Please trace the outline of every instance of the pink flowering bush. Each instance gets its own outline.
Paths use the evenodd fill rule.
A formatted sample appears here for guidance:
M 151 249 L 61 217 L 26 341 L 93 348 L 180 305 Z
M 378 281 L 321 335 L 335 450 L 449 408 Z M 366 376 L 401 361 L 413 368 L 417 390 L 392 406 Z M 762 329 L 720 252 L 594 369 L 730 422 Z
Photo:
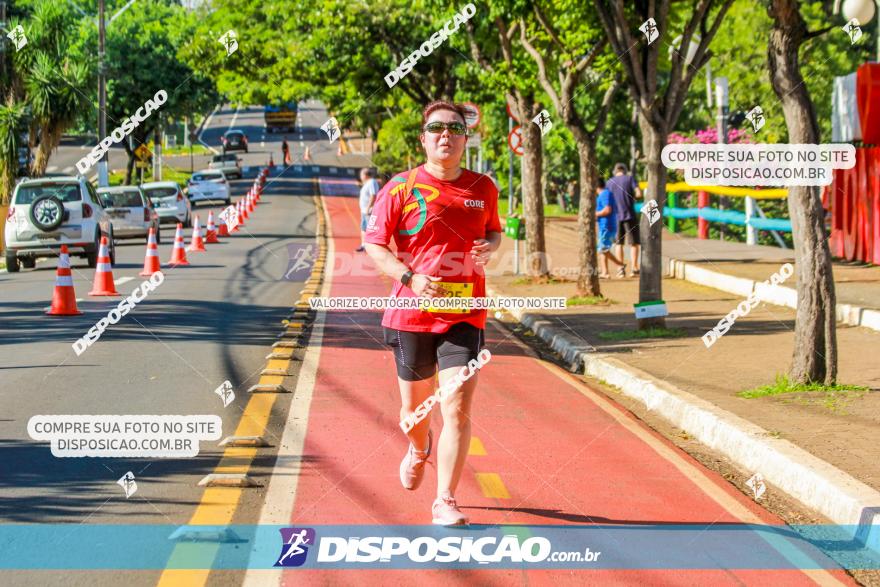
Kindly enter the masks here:
M 667 138 L 669 144 L 712 144 L 718 142 L 718 135 L 716 127 L 708 127 L 705 129 L 701 129 L 687 135 L 676 133 L 669 134 Z M 728 144 L 747 143 L 752 143 L 751 136 L 748 132 L 740 129 L 730 128 L 728 131 Z

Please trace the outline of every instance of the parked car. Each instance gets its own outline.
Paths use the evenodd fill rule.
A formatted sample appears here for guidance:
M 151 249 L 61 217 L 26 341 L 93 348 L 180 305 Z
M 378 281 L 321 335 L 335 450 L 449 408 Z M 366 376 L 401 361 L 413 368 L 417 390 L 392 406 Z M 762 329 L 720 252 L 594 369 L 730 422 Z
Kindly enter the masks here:
M 84 177 L 61 176 L 52 178 L 24 179 L 17 184 L 12 196 L 4 232 L 7 271 L 18 272 L 20 266 L 33 269 L 38 256 L 56 256 L 62 244 L 67 246 L 71 256 L 86 257 L 89 267 L 96 268 L 101 236 L 107 236 L 110 244 L 109 250 L 111 263 L 115 263 L 115 253 L 114 232 L 110 217 L 105 211 L 93 186 Z
M 152 206 L 149 200 L 138 186 L 118 186 L 114 187 L 100 188 L 97 191 L 106 212 L 110 218 L 114 234 L 117 239 L 147 237 L 151 228 L 155 231 L 157 244 L 161 242 L 159 216 Z
M 172 181 L 161 181 L 144 183 L 140 186 L 158 215 L 160 223 L 181 223 L 186 227 L 190 227 L 192 221 L 191 204 L 177 183 Z
M 241 160 L 236 154 L 220 154 L 213 157 L 211 162 L 209 165 L 209 169 L 221 170 L 227 177 L 234 176 L 240 180 L 242 177 L 242 170 L 240 164 Z
M 219 170 L 209 170 L 196 171 L 187 182 L 187 195 L 193 207 L 198 203 L 207 202 L 220 202 L 226 205 L 231 204 L 231 194 L 228 180 L 223 172 Z
M 222 147 L 224 153 L 235 150 L 242 150 L 247 153 L 248 151 L 248 141 L 244 131 L 233 129 L 225 132 L 222 138 Z

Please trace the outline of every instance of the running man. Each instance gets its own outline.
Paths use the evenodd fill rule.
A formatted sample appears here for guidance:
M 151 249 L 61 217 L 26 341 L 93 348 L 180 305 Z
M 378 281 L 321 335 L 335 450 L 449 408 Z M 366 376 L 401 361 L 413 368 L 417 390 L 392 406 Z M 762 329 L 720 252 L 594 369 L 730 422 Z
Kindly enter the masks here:
M 466 141 L 465 114 L 461 106 L 437 100 L 424 107 L 419 138 L 426 154 L 427 163 L 395 177 L 381 189 L 367 224 L 365 243 L 368 253 L 382 272 L 396 280 L 390 296 L 402 298 L 455 296 L 460 297 L 485 297 L 485 276 L 483 268 L 500 245 L 502 232 L 497 210 L 498 191 L 490 177 L 460 168 Z M 480 353 L 484 344 L 485 310 L 428 311 L 390 308 L 385 311 L 382 322 L 385 340 L 394 353 L 401 398 L 400 420 L 405 421 L 435 390 L 435 373 L 439 373 L 440 388 Z M 465 463 L 471 437 L 471 408 L 478 378 L 476 374 L 440 401 L 443 424 L 438 443 L 437 472 L 437 496 L 432 506 L 432 523 L 440 525 L 465 525 L 470 521 L 458 508 L 454 495 Z M 432 451 L 431 417 L 426 417 L 406 433 L 410 444 L 400 466 L 400 481 L 406 490 L 416 490 L 423 480 L 425 464 Z M 397 248 L 397 255 L 388 246 L 393 238 Z

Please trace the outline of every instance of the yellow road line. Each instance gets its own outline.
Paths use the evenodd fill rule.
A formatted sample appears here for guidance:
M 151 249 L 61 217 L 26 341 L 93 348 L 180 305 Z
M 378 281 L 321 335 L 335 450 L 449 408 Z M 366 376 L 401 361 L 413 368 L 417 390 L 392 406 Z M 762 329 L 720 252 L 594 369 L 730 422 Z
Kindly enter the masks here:
M 481 440 L 477 436 L 472 436 L 470 442 L 468 454 L 470 456 L 483 456 L 487 455 L 486 450 Z
M 476 473 L 476 479 L 484 496 L 490 498 L 509 499 L 510 496 L 500 476 L 496 473 Z

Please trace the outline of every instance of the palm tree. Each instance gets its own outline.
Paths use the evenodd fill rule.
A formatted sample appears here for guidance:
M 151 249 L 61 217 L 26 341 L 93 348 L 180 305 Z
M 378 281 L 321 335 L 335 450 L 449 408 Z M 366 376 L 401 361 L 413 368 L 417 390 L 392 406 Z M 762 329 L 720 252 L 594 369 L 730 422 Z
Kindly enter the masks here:
M 20 138 L 26 118 L 26 107 L 24 103 L 16 101 L 10 96 L 6 104 L 0 106 L 0 205 L 8 205 L 10 196 L 14 187 L 19 163 L 19 149 L 22 145 Z

